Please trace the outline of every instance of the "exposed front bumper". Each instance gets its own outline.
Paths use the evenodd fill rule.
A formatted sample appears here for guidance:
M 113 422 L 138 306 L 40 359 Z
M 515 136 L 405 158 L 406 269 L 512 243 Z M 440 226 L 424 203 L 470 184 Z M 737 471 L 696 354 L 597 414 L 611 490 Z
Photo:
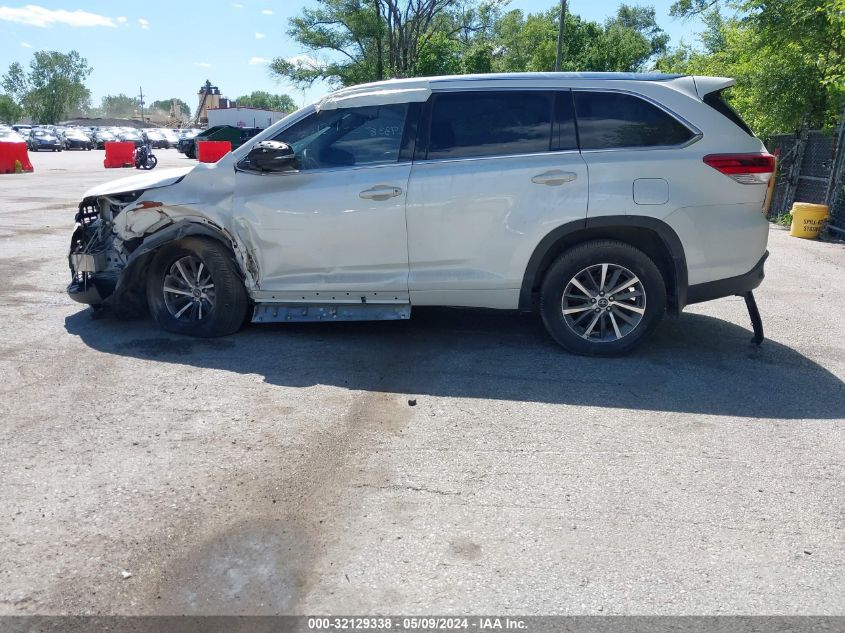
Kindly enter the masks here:
M 687 293 L 687 305 L 729 296 L 741 295 L 758 287 L 764 278 L 764 264 L 769 255 L 767 250 L 756 265 L 747 273 L 734 277 L 689 286 Z
M 104 299 L 93 280 L 90 279 L 84 282 L 74 281 L 68 285 L 67 290 L 68 296 L 75 301 L 83 304 L 94 305 L 99 305 L 103 303 Z

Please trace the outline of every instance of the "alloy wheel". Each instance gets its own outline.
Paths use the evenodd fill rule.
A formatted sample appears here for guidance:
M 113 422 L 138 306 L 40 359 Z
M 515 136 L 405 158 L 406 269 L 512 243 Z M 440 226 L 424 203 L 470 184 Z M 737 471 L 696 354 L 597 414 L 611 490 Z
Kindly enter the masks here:
M 627 336 L 638 327 L 643 318 L 646 306 L 646 295 L 642 282 L 632 271 L 620 265 L 609 263 L 601 263 L 585 268 L 574 276 L 568 283 L 564 291 L 561 303 L 562 314 L 567 325 L 576 335 L 592 342 L 614 342 Z
M 192 255 L 188 255 L 176 260 L 170 267 L 164 278 L 163 293 L 166 307 L 171 316 L 180 321 L 199 321 L 206 317 L 213 311 L 215 304 L 215 286 L 210 271 L 200 259 Z

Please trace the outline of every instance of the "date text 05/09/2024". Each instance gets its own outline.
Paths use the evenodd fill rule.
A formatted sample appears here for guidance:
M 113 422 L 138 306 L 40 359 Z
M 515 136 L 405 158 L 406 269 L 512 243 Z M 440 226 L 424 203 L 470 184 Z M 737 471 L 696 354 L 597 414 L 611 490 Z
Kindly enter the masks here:
M 520 618 L 487 616 L 471 617 L 362 617 L 317 617 L 307 618 L 308 629 L 312 631 L 335 631 L 339 630 L 360 631 L 383 631 L 387 630 L 406 631 L 462 630 L 494 630 L 526 631 L 528 627 L 526 621 Z

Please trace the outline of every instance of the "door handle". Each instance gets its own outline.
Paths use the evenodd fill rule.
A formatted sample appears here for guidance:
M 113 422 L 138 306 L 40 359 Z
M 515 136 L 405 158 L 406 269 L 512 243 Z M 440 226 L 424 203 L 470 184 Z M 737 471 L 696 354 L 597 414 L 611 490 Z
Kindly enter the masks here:
M 550 186 L 555 186 L 574 181 L 577 177 L 577 173 L 558 170 L 551 170 L 534 176 L 531 180 L 534 184 L 542 184 Z
M 379 185 L 360 192 L 359 196 L 364 199 L 370 199 L 379 201 L 384 200 L 401 195 L 402 193 L 402 189 L 397 187 L 385 186 Z

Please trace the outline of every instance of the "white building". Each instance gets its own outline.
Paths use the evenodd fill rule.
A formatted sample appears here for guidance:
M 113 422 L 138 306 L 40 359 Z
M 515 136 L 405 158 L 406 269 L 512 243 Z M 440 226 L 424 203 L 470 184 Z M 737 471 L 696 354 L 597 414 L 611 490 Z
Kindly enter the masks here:
M 279 111 L 249 107 L 230 107 L 226 108 L 208 108 L 208 126 L 228 125 L 247 128 L 266 128 L 284 117 L 287 113 Z

